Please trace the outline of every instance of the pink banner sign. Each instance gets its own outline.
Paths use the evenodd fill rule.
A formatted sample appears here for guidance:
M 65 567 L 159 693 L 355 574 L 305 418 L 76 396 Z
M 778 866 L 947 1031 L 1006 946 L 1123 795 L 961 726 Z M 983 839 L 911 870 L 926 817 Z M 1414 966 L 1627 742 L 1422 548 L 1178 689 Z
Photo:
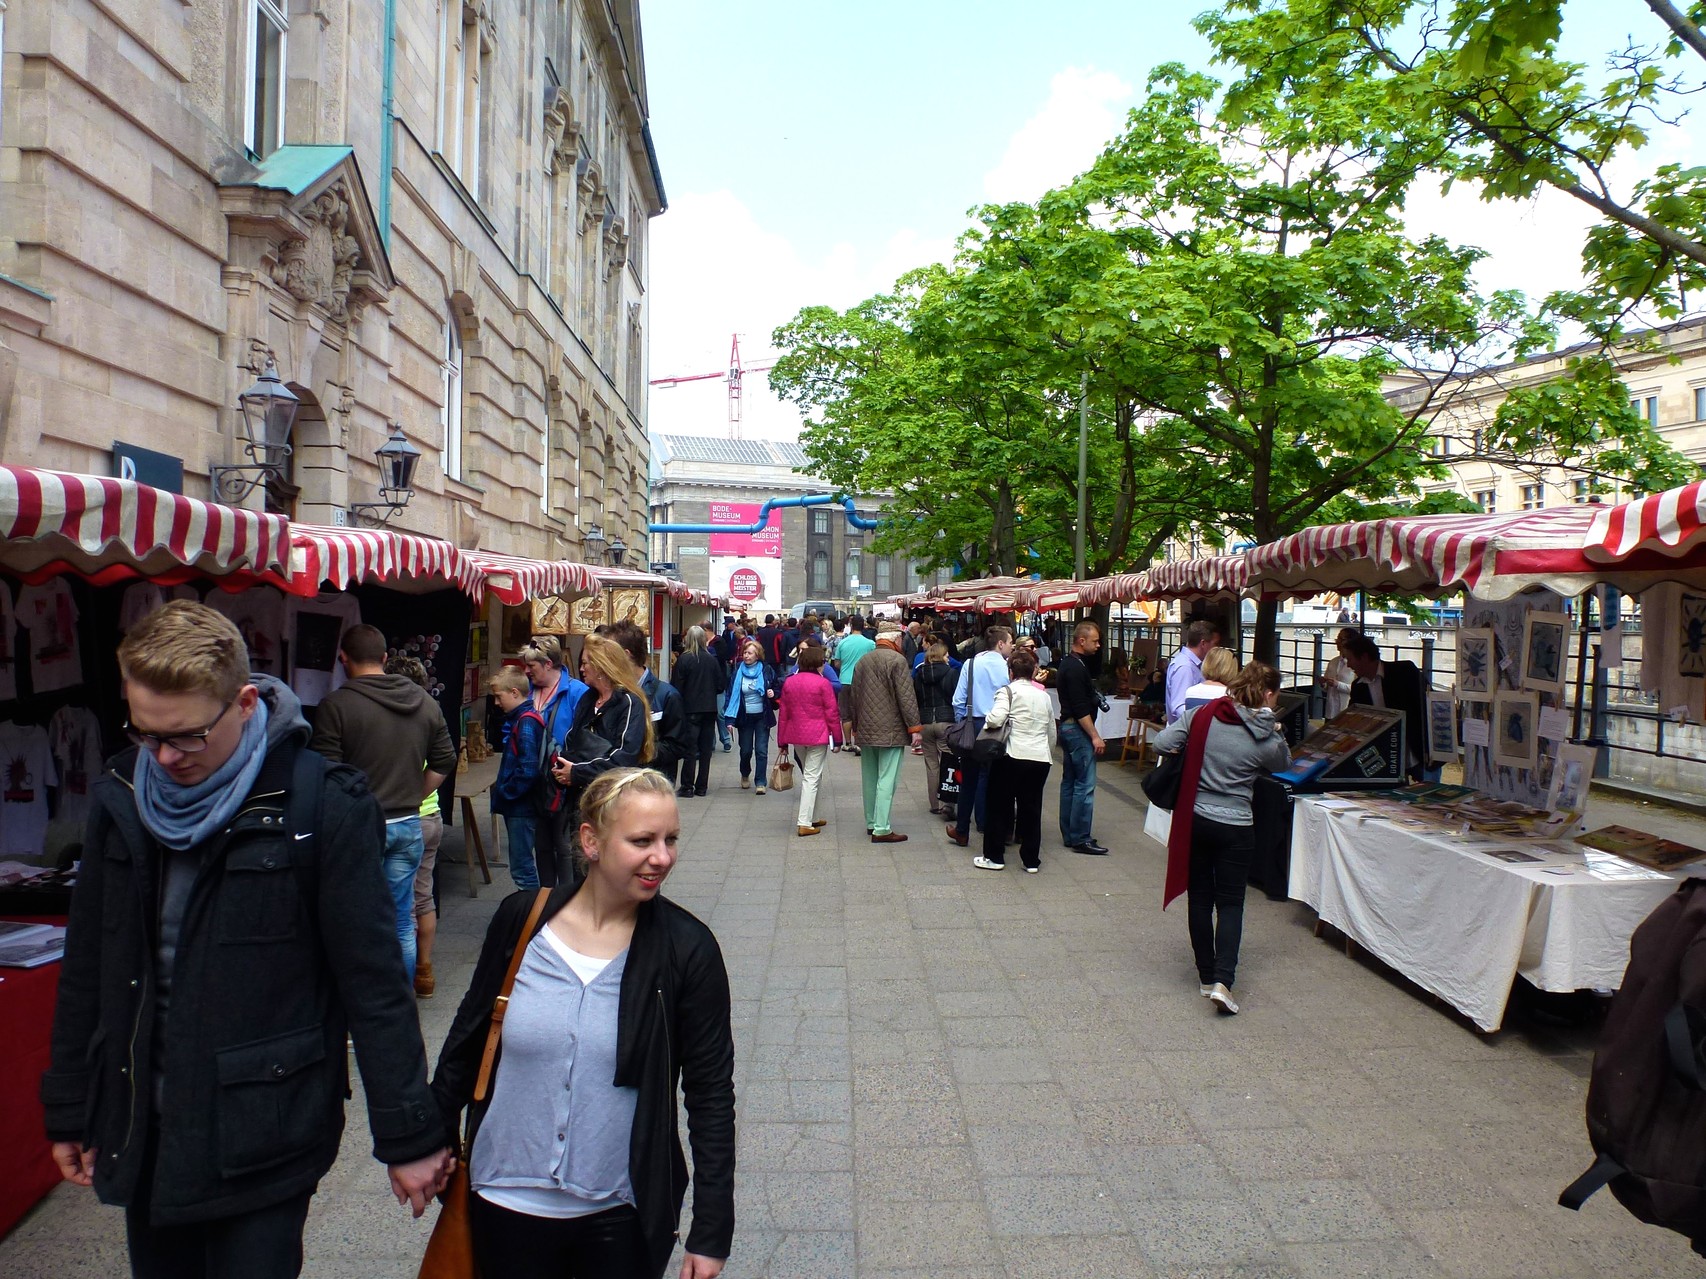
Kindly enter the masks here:
M 764 528 L 756 534 L 745 532 L 759 520 L 761 503 L 737 503 L 712 501 L 709 505 L 709 524 L 741 528 L 741 532 L 709 534 L 709 554 L 713 556 L 761 557 L 779 559 L 782 553 L 781 509 L 773 509 Z

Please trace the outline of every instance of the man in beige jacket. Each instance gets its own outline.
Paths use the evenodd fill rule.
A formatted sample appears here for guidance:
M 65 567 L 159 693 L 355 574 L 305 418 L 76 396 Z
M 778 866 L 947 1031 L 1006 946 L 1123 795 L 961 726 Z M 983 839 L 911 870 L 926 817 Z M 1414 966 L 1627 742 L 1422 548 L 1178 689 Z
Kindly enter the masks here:
M 922 743 L 920 717 L 909 667 L 902 653 L 902 633 L 898 623 L 884 622 L 879 624 L 875 648 L 859 659 L 853 675 L 849 697 L 850 721 L 860 745 L 865 818 L 873 843 L 903 843 L 908 837 L 891 829 L 891 807 L 906 747 Z

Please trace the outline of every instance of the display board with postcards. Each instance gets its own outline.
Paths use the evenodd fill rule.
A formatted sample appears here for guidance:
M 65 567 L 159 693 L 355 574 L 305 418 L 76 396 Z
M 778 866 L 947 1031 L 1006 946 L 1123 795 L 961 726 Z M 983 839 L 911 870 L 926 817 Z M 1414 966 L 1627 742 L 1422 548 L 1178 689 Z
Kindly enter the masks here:
M 1310 733 L 1293 749 L 1291 766 L 1275 775 L 1295 785 L 1306 782 L 1356 757 L 1403 720 L 1401 710 L 1354 704 Z

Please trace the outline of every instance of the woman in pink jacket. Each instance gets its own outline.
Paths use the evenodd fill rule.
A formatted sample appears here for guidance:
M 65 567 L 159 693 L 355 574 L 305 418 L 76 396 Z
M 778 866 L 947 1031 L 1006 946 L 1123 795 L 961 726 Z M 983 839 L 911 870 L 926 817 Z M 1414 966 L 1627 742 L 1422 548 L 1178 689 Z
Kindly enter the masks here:
M 825 648 L 810 644 L 799 650 L 798 671 L 784 680 L 778 704 L 777 748 L 795 747 L 801 770 L 797 832 L 800 837 L 817 835 L 827 821 L 814 819 L 818 787 L 831 742 L 839 746 L 842 740 L 841 720 L 834 689 L 821 673 L 827 656 Z

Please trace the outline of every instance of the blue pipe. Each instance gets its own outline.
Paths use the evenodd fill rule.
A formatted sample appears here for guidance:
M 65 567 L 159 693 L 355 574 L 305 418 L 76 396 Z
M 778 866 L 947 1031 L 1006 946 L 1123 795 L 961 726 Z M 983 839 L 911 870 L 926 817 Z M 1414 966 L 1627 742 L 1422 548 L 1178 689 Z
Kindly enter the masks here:
M 762 505 L 756 522 L 750 526 L 676 523 L 649 523 L 648 528 L 651 533 L 731 533 L 758 534 L 765 529 L 771 512 L 775 509 L 835 504 L 843 505 L 849 525 L 859 530 L 876 530 L 881 522 L 857 514 L 854 500 L 850 497 L 828 494 L 795 497 L 767 499 Z

